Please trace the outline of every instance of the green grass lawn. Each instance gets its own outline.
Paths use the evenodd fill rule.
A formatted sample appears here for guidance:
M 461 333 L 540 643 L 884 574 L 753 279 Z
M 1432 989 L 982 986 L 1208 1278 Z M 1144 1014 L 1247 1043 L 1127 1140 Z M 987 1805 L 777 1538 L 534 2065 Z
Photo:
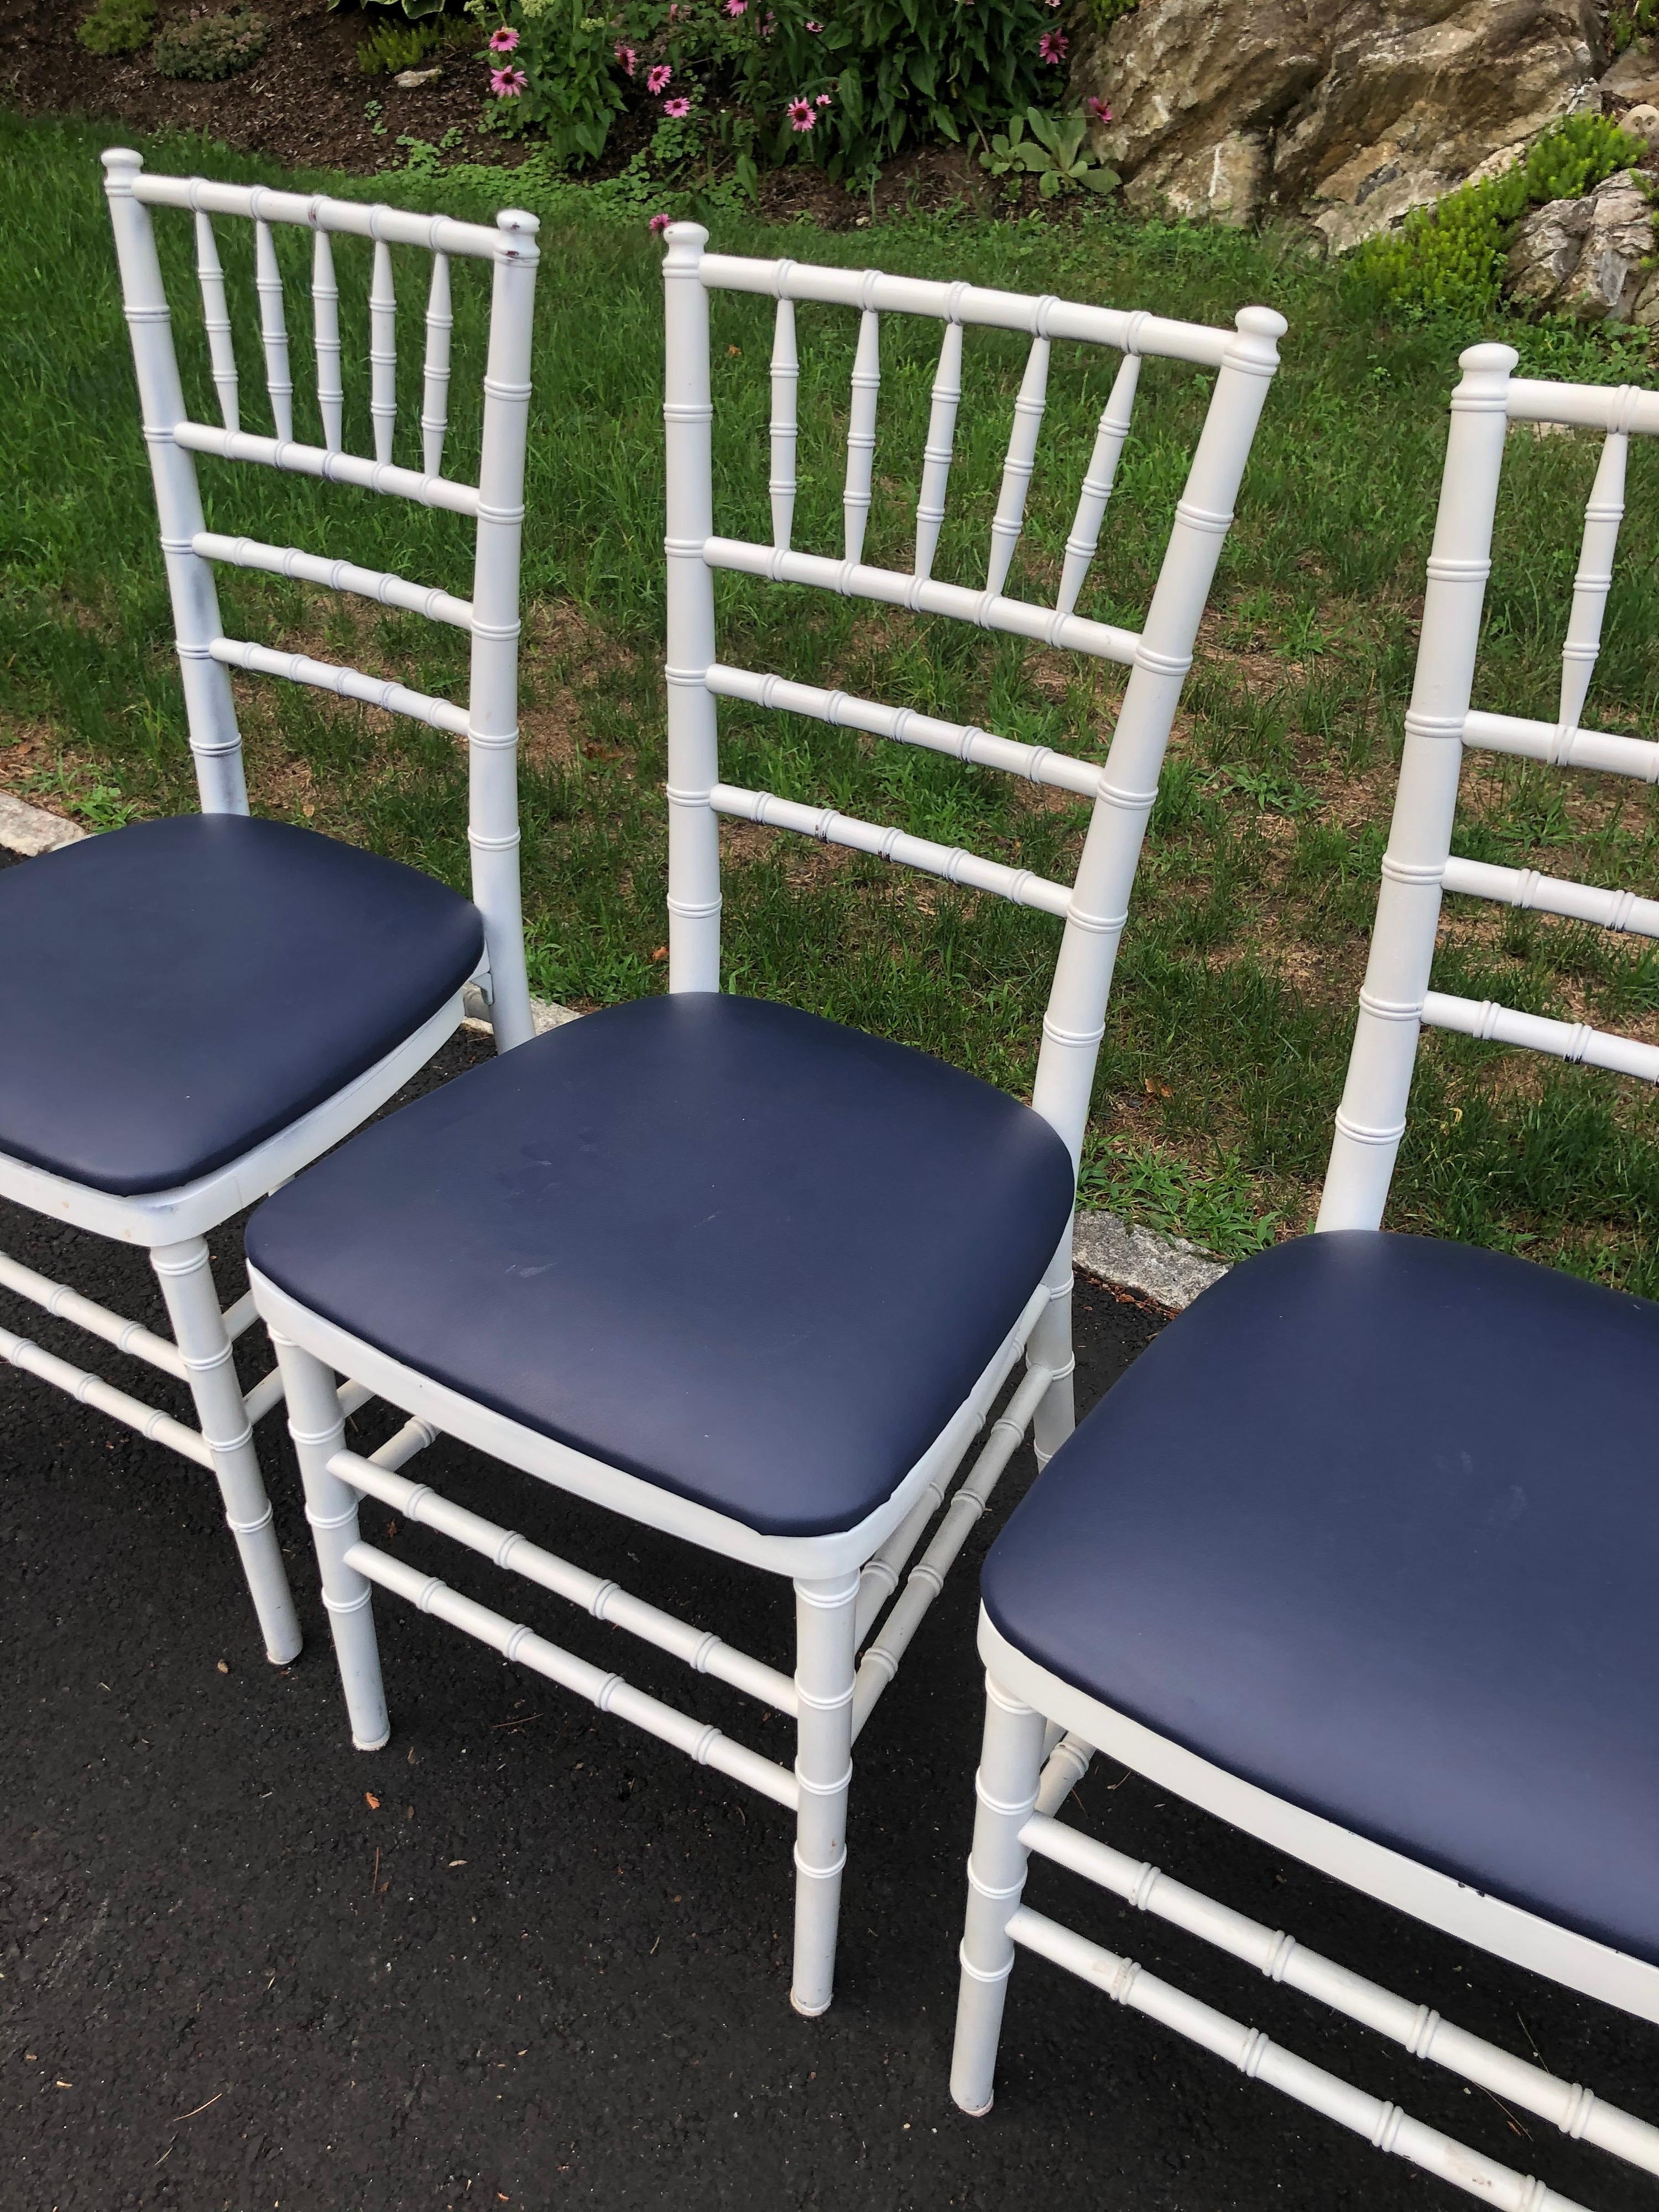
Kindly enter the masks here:
M 1340 276 L 1279 240 L 1090 214 L 1075 225 L 918 217 L 839 236 L 721 220 L 720 246 L 860 263 L 1222 321 L 1249 300 L 1278 305 L 1291 323 L 1164 779 L 1108 1017 L 1085 1194 L 1233 1256 L 1310 1222 L 1344 1066 L 1394 777 L 1455 351 L 1475 330 L 1383 330 L 1356 313 Z M 533 988 L 585 1005 L 661 988 L 665 842 L 658 264 L 641 224 L 599 218 L 567 189 L 545 216 L 526 551 L 526 887 Z M 119 131 L 0 121 L 0 422 L 5 425 L 0 593 L 0 781 L 98 826 L 194 804 L 168 614 L 96 155 Z M 1028 1089 L 1058 923 L 747 825 L 726 833 L 726 979 L 933 1049 L 1019 1091 Z M 1390 1222 L 1513 1249 L 1658 1295 L 1659 1140 L 1644 1086 L 1442 1036 L 1425 1042 Z M 1121 672 L 819 594 L 722 579 L 723 655 L 1099 757 Z M 464 761 L 446 737 L 259 678 L 238 680 L 256 806 L 360 840 L 465 884 Z M 1083 808 L 935 757 L 734 706 L 723 712 L 725 775 L 1065 875 L 1081 840 Z M 1505 487 L 1480 702 L 1549 718 L 1594 441 L 1516 434 Z M 1659 1039 L 1659 961 L 1595 932 L 1449 900 L 1437 984 Z M 1459 848 L 1651 892 L 1659 811 L 1647 789 L 1514 763 L 1470 762 Z M 204 461 L 210 526 L 326 550 L 465 591 L 465 526 L 397 501 Z M 1139 626 L 1207 390 L 1197 372 L 1151 362 L 1083 612 Z M 460 637 L 309 590 L 222 571 L 227 628 L 441 688 L 464 674 Z M 1650 730 L 1659 671 L 1655 455 L 1639 451 L 1591 716 L 1599 727 Z M 768 302 L 721 298 L 714 306 L 719 527 L 765 536 Z M 1012 337 L 972 332 L 940 575 L 977 583 L 1024 347 Z M 1060 346 L 1014 589 L 1049 593 L 1113 359 Z M 870 557 L 906 567 L 936 331 L 886 323 Z M 836 548 L 853 315 L 803 309 L 799 544 Z M 1644 380 L 1646 342 L 1506 326 L 1531 373 Z M 455 472 L 475 441 L 483 272 L 457 269 Z M 221 239 L 237 306 L 245 423 L 264 419 L 247 241 L 225 223 Z M 477 174 L 328 185 L 487 215 Z M 304 237 L 283 238 L 301 437 L 311 413 Z M 279 172 L 193 141 L 146 147 L 153 165 L 277 181 Z M 347 362 L 366 356 L 367 250 L 340 243 Z M 176 301 L 193 301 L 188 218 L 157 216 Z M 410 256 L 402 347 L 406 422 L 418 415 L 419 309 Z M 194 312 L 179 318 L 194 411 L 216 420 Z M 348 401 L 348 442 L 368 451 L 365 375 Z

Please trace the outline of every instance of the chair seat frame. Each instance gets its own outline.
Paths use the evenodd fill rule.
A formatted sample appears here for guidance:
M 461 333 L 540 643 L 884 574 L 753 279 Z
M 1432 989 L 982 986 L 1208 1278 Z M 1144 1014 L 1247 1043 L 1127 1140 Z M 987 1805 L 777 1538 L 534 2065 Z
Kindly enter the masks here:
M 1079 1158 L 1114 961 L 1164 747 L 1285 324 L 1271 309 L 1244 307 L 1233 331 L 916 280 L 707 254 L 700 225 L 671 225 L 665 258 L 670 991 L 720 988 L 719 817 L 745 817 L 866 851 L 1055 915 L 1065 923 L 1032 1103 Z M 355 1742 L 378 1748 L 389 1731 L 370 1608 L 374 1588 L 386 1589 L 768 1796 L 796 1815 L 793 2007 L 810 2017 L 830 2003 L 854 1747 L 1026 1433 L 1042 1462 L 1073 1428 L 1070 1226 L 975 1388 L 886 1499 L 854 1528 L 810 1538 L 769 1536 L 511 1421 L 404 1367 L 251 1271 L 255 1299 L 277 1346 Z M 1126 662 L 1133 671 L 1105 766 L 720 661 L 715 648 L 714 573 L 722 566 L 908 604 Z M 1071 887 L 901 832 L 722 783 L 716 774 L 716 701 L 723 696 L 854 727 L 1072 789 L 1095 800 L 1085 853 Z M 398 1470 L 438 1433 L 450 1436 L 538 1479 L 742 1565 L 792 1579 L 796 1602 L 794 1672 L 789 1676 L 410 1482 Z M 367 1495 L 751 1695 L 797 1728 L 793 1769 L 769 1760 L 360 1540 L 357 1505 Z M 1144 350 L 1209 367 L 1217 382 L 1142 635 L 1085 622 L 1070 612 L 1096 544 Z M 1059 609 L 1010 599 L 1005 588 L 1034 454 L 1052 338 L 1070 337 L 1124 353 L 1086 477 Z M 930 574 L 955 420 L 964 325 L 1024 331 L 1032 337 L 981 592 L 934 582 Z M 775 298 L 770 547 L 714 535 L 708 294 L 759 291 Z M 874 448 L 879 313 L 930 315 L 944 325 L 911 574 L 860 563 Z M 791 551 L 796 437 L 796 300 L 860 309 L 841 562 Z M 364 1457 L 343 1448 L 337 1397 L 339 1377 L 372 1389 L 410 1417 L 387 1444 Z
M 1444 890 L 1652 934 L 1659 907 L 1633 896 L 1455 859 L 1449 852 L 1462 755 L 1471 746 L 1659 782 L 1659 744 L 1580 728 L 1612 576 L 1630 434 L 1659 434 L 1659 393 L 1513 380 L 1514 349 L 1490 343 L 1465 351 L 1452 416 L 1400 780 L 1356 1030 L 1316 1231 L 1379 1229 L 1401 1139 L 1421 1027 L 1443 1027 L 1659 1081 L 1659 1051 L 1634 1041 L 1436 993 L 1428 988 Z M 1608 2154 L 1659 2176 L 1659 2128 L 1446 2023 L 1431 2008 L 1396 1996 L 1059 1821 L 1059 1809 L 1097 1752 L 1310 1865 L 1456 1938 L 1632 2015 L 1659 2024 L 1659 1966 L 1458 1881 L 1233 1775 L 1064 1680 L 1003 1637 L 981 1609 L 978 1646 L 988 1668 L 986 1717 L 962 1961 L 951 2094 L 972 2115 L 989 2111 L 1006 1993 L 1017 1949 L 1030 1948 L 1391 2152 L 1509 2212 L 1576 2212 L 1568 2199 L 1327 2073 L 1021 1902 L 1032 1850 L 1198 1936 Z M 1554 726 L 1469 709 L 1506 434 L 1511 420 L 1600 428 L 1607 438 L 1588 506 Z
M 532 310 L 538 257 L 535 218 L 507 210 L 493 230 L 380 207 L 143 173 L 141 156 L 118 148 L 102 157 L 172 601 L 192 755 L 204 812 L 249 812 L 228 666 L 255 668 L 388 707 L 467 738 L 472 756 L 469 833 L 486 946 L 471 979 L 371 1066 L 240 1157 L 180 1187 L 129 1195 L 103 1192 L 0 1152 L 0 1196 L 84 1231 L 149 1250 L 173 1333 L 172 1340 L 0 1253 L 0 1287 L 190 1387 L 199 1426 L 191 1425 L 10 1330 L 0 1328 L 0 1358 L 140 1432 L 216 1477 L 270 1661 L 282 1666 L 298 1655 L 302 1640 L 252 1433 L 283 1395 L 277 1366 L 244 1392 L 234 1373 L 235 1342 L 257 1319 L 251 1292 L 222 1310 L 205 1237 L 321 1155 L 387 1103 L 483 1000 L 503 1048 L 532 1034 L 519 912 L 515 775 L 519 557 Z M 235 357 L 211 216 L 214 212 L 253 222 L 263 353 L 277 438 L 253 458 L 456 507 L 479 524 L 472 601 L 337 561 L 205 531 L 191 452 L 240 457 Z M 465 708 L 354 672 L 240 644 L 221 635 L 212 562 L 295 575 L 472 631 L 471 698 Z M 449 254 L 489 261 L 493 282 L 483 455 L 477 487 L 439 477 L 449 384 Z M 392 242 L 426 248 L 435 256 L 422 423 L 424 475 L 393 469 L 386 403 Z M 374 463 L 343 452 L 337 304 L 331 240 L 343 232 L 374 240 Z M 149 208 L 186 210 L 196 223 L 198 276 L 224 433 L 188 421 Z M 312 232 L 319 402 L 329 445 L 313 470 L 292 443 L 292 389 L 272 223 Z M 349 1414 L 368 1394 L 348 1384 L 339 1402 Z

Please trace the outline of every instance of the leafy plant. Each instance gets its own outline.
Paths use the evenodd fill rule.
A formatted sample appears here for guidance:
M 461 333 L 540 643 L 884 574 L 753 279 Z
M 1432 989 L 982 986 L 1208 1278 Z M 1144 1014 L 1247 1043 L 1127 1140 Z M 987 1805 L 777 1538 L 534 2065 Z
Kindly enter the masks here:
M 106 58 L 130 54 L 148 43 L 154 33 L 156 16 L 155 0 L 100 0 L 76 29 L 77 42 L 92 53 Z
M 618 113 L 651 102 L 662 125 L 678 125 L 670 165 L 720 158 L 752 191 L 759 161 L 807 161 L 846 180 L 862 182 L 890 155 L 922 140 L 981 138 L 1000 115 L 1039 107 L 1062 80 L 1066 40 L 1040 0 L 624 0 L 610 17 L 586 14 L 583 0 L 468 0 L 468 12 L 490 29 L 490 126 L 514 133 L 544 131 L 556 157 L 575 165 L 598 158 Z
M 444 25 L 429 20 L 406 26 L 394 22 L 383 23 L 372 29 L 358 45 L 356 55 L 358 69 L 365 75 L 393 75 L 415 66 L 449 42 Z
M 1502 175 L 1455 192 L 1434 205 L 1412 213 L 1399 229 L 1366 240 L 1355 252 L 1351 264 L 1354 277 L 1386 305 L 1411 317 L 1438 313 L 1479 314 L 1491 308 L 1499 297 L 1505 255 L 1514 228 L 1528 208 L 1583 195 L 1602 179 L 1644 155 L 1645 143 L 1603 115 L 1570 116 L 1535 142 L 1523 161 Z
M 1088 0 L 1088 14 L 1096 27 L 1103 31 L 1125 16 L 1135 11 L 1139 0 Z M 1659 5 L 1659 0 L 1645 0 L 1645 4 Z
M 445 12 L 448 5 L 448 0 L 362 0 L 364 5 L 398 9 L 408 21 L 418 21 L 436 16 Z M 327 0 L 331 12 L 343 4 L 343 0 Z
M 1081 188 L 1105 197 L 1121 182 L 1118 173 L 1104 165 L 1091 162 L 1083 149 L 1088 125 L 1082 115 L 1059 116 L 1032 108 L 1012 119 L 1006 134 L 997 134 L 980 157 L 981 164 L 997 177 L 1017 173 L 1036 175 L 1042 198 L 1054 198 L 1063 190 Z
M 155 39 L 152 57 L 158 73 L 172 78 L 199 82 L 220 81 L 250 67 L 259 59 L 268 46 L 270 31 L 265 17 L 250 7 L 238 6 L 218 13 L 198 15 L 165 27 Z
M 1659 25 L 1659 0 L 1627 0 L 1627 4 L 1616 4 L 1609 9 L 1607 21 L 1607 37 L 1609 51 L 1615 55 L 1625 52 L 1638 37 L 1648 35 Z

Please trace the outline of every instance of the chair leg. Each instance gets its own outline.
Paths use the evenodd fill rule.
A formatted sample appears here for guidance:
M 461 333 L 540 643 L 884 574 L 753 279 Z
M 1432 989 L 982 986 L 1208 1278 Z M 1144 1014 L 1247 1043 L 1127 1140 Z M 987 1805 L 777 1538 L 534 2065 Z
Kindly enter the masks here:
M 185 1360 L 202 1434 L 210 1447 L 228 1522 L 235 1540 L 270 1661 L 287 1665 L 299 1653 L 302 1640 L 241 1390 L 235 1375 L 233 1345 L 224 1328 L 206 1243 L 199 1237 L 154 1249 L 151 1255 L 177 1343 Z
M 1037 1407 L 1033 1422 L 1033 1446 L 1040 1469 L 1071 1436 L 1075 1425 L 1074 1359 L 1072 1334 L 1072 1273 L 1069 1238 L 1048 1274 L 1049 1303 L 1035 1326 L 1027 1346 L 1027 1365 L 1041 1365 L 1053 1370 L 1054 1379 Z
M 798 1747 L 795 1771 L 800 1791 L 795 1850 L 796 1891 L 792 2005 L 801 2014 L 812 2017 L 826 2010 L 832 1997 L 842 1878 L 846 1858 L 846 1813 L 850 1781 L 855 1650 L 854 1613 L 860 1577 L 854 1574 L 834 1583 L 796 1583 L 797 1638 Z
M 358 1493 L 329 1470 L 327 1462 L 342 1447 L 343 1426 L 335 1378 L 327 1367 L 302 1348 L 271 1332 L 289 1406 L 289 1425 L 299 1460 L 320 1575 L 354 1743 L 361 1750 L 378 1750 L 388 1741 L 390 1733 L 371 1606 L 372 1584 L 345 1562 L 345 1553 L 358 1539 Z
M 976 1820 L 968 1872 L 969 1891 L 964 1935 L 960 1952 L 961 1980 L 951 2079 L 951 2098 L 973 2117 L 989 2112 L 993 2100 L 995 2065 L 1007 1983 L 1016 1948 L 1006 1929 L 1023 1894 L 1029 1853 L 1018 1837 L 1036 1802 L 1045 1734 L 1043 1717 L 1017 1700 L 988 1675 L 986 1718 L 981 1764 L 975 1778 Z

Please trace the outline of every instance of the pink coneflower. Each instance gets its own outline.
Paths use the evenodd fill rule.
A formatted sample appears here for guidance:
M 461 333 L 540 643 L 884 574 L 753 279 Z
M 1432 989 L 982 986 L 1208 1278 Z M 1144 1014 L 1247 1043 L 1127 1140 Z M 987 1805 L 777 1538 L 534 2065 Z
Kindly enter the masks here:
M 490 35 L 488 44 L 490 50 L 498 53 L 509 53 L 515 50 L 520 42 L 520 33 L 515 29 L 504 25 L 497 27 Z
M 690 112 L 690 100 L 687 97 L 677 97 L 663 102 L 663 114 L 670 119 L 684 119 Z
M 826 92 L 817 96 L 816 106 L 820 109 L 825 108 L 832 105 L 832 96 Z
M 672 67 L 665 63 L 654 65 L 648 70 L 646 80 L 646 88 L 649 95 L 657 96 L 665 89 L 672 80 Z
M 735 18 L 743 15 L 747 10 L 748 0 L 724 0 L 724 11 L 728 16 Z
M 1085 110 L 1091 119 L 1099 125 L 1109 124 L 1113 118 L 1113 112 L 1106 101 L 1097 97 L 1091 97 L 1085 101 Z
M 810 132 L 816 127 L 817 113 L 812 103 L 804 97 L 798 97 L 787 104 L 787 113 L 793 131 L 799 133 Z
M 1045 64 L 1058 66 L 1062 63 L 1069 48 L 1069 40 L 1063 33 L 1054 31 L 1043 33 L 1038 42 L 1039 58 Z
M 527 88 L 527 77 L 522 70 L 502 68 L 492 72 L 489 80 L 489 89 L 495 97 L 505 99 L 519 97 Z
M 626 75 L 631 77 L 635 75 L 637 63 L 636 51 L 630 46 L 619 43 L 615 49 L 615 58 Z
M 760 38 L 769 39 L 774 34 L 776 26 L 775 15 L 769 12 L 762 19 L 758 27 Z
M 667 212 L 658 212 L 649 219 L 647 226 L 648 234 L 653 238 L 661 236 L 672 222 L 672 218 Z

